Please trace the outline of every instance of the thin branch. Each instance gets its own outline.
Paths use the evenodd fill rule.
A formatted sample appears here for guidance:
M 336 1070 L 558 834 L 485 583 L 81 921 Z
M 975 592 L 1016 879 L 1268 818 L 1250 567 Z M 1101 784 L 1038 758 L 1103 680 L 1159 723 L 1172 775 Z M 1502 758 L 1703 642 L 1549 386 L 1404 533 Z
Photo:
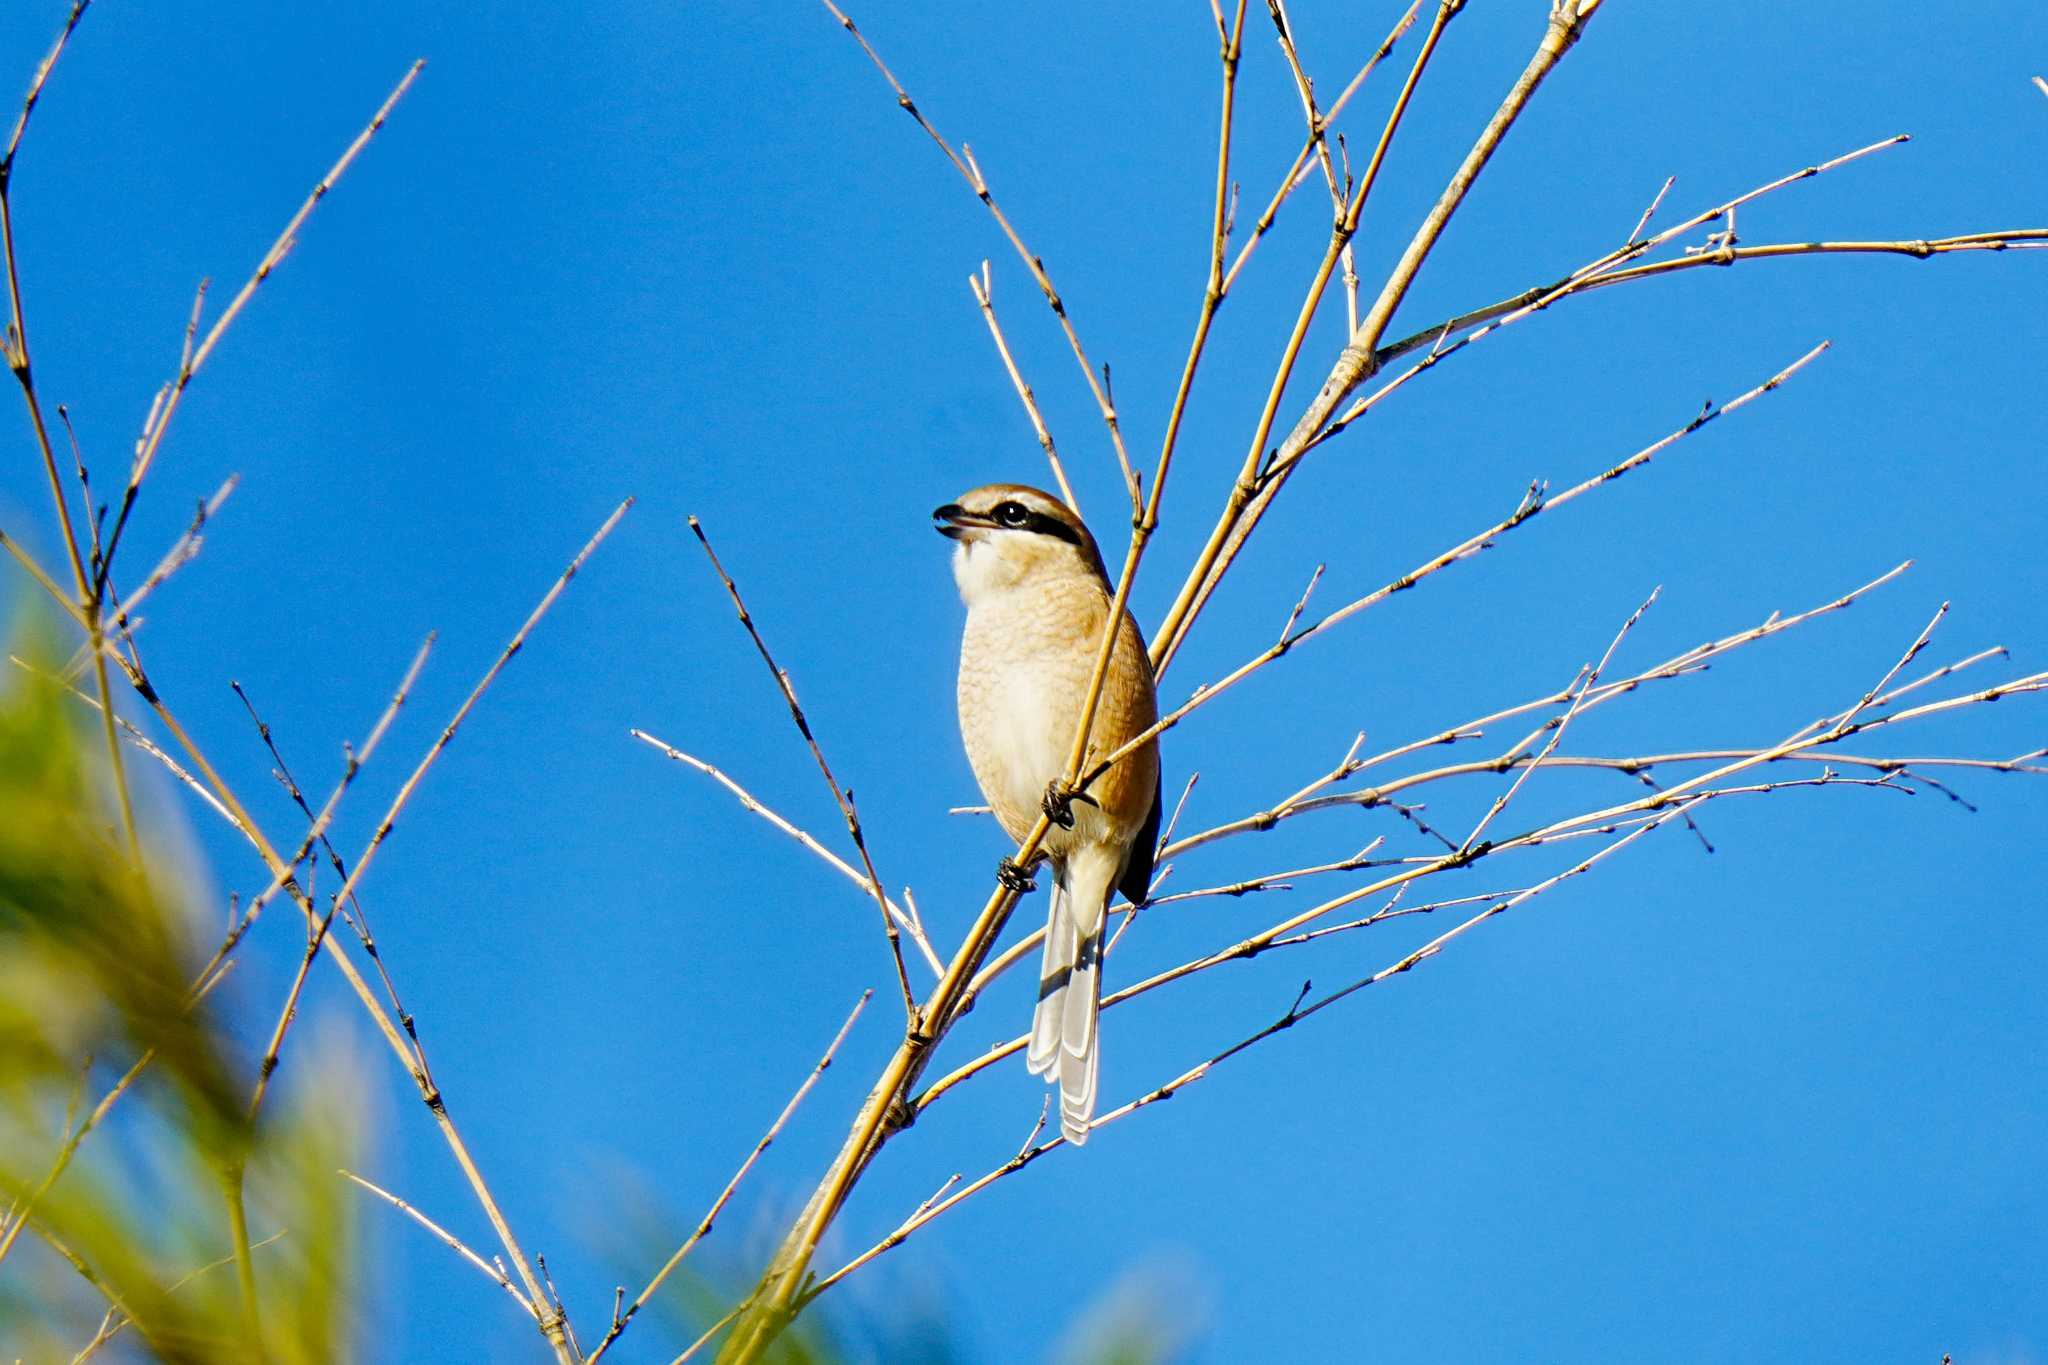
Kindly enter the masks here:
M 172 419 L 191 380 L 197 375 L 227 330 L 257 290 L 288 254 L 306 220 L 387 120 L 426 63 L 422 60 L 413 63 L 367 124 L 318 183 L 270 247 L 253 272 L 196 349 L 191 347 L 189 330 L 179 369 L 154 408 L 137 443 L 135 458 L 94 584 L 95 597 L 104 588 L 142 481 L 153 463 Z
M 365 875 L 376 854 L 419 785 L 455 735 L 459 727 L 512 658 L 524 647 L 526 640 L 597 548 L 605 541 L 636 501 L 629 496 L 611 512 L 541 599 L 494 662 L 481 677 L 401 787 L 360 855 L 337 897 L 344 900 Z M 538 1294 L 531 1285 L 528 1292 Z
M 1707 265 L 1731 265 L 1741 260 L 1784 255 L 1881 252 L 1921 258 L 1960 251 L 2026 249 L 2048 245 L 2048 229 L 2026 229 L 1934 239 L 1881 242 L 1804 242 L 1739 248 L 1723 237 L 1710 247 L 1644 266 L 1625 265 L 1703 223 L 1730 218 L 1738 207 L 1787 186 L 1907 142 L 1906 135 L 1897 135 L 1776 179 L 1702 212 L 1651 238 L 1633 240 L 1549 284 L 1536 286 L 1492 305 L 1458 315 L 1381 348 L 1375 353 L 1373 371 L 1407 352 L 1429 346 L 1429 355 L 1351 406 L 1310 439 L 1293 458 L 1330 439 L 1408 381 L 1484 337 L 1546 309 L 1562 299 L 1604 287 Z M 1446 346 L 1447 338 L 1475 327 L 1480 328 Z
M 193 521 L 166 553 L 137 590 L 120 602 L 114 620 L 115 628 L 125 634 L 131 630 L 133 614 L 145 599 L 173 574 L 197 557 L 203 545 L 204 528 L 238 486 L 240 475 L 230 475 L 211 497 L 197 506 Z
M 865 990 L 817 1063 L 732 1176 L 694 1230 L 654 1276 L 622 1315 L 615 1306 L 614 1318 L 605 1336 L 587 1358 L 587 1365 L 594 1365 L 699 1241 L 708 1235 L 721 1212 L 760 1156 L 767 1150 L 806 1095 L 832 1062 L 834 1056 L 873 993 Z
M 1849 736 L 2014 696 L 2048 691 L 2048 671 L 2025 676 L 1972 693 L 1850 723 L 1845 719 L 1850 713 L 1820 718 L 1777 744 L 1676 783 L 1664 791 L 1629 803 L 1580 814 L 1545 827 L 1534 834 L 1545 836 L 1598 824 L 1635 813 L 1662 809 L 1693 791 L 1759 765 L 1772 762 L 1803 749 L 1830 746 Z
M 410 1203 L 360 1175 L 341 1168 L 338 1173 L 355 1184 L 388 1202 L 459 1254 L 500 1287 L 530 1316 L 538 1318 L 534 1305 L 501 1269 L 488 1262 L 453 1235 Z
M 1558 748 L 1571 724 L 1584 707 L 1589 692 L 1599 681 L 1615 652 L 1635 625 L 1656 601 L 1658 595 L 1654 590 L 1649 599 L 1636 609 L 1616 634 L 1600 660 L 1584 672 L 1580 681 L 1571 689 L 1572 699 L 1566 710 L 1549 725 L 1550 735 L 1543 748 L 1529 764 L 1522 768 L 1506 791 L 1496 799 L 1458 847 L 1459 854 L 1469 853 L 1479 845 L 1481 837 L 1492 821 L 1506 809 L 1531 776 Z
M 4 253 L 9 310 L 9 325 L 1 349 L 19 383 L 41 454 L 67 551 L 77 581 L 78 603 L 82 606 L 90 596 L 85 587 L 88 580 L 63 485 L 35 387 L 14 235 L 10 192 L 14 165 L 32 116 L 47 83 L 88 6 L 89 0 L 76 0 L 54 44 L 36 69 L 0 163 L 0 253 Z
M 351 920 L 384 981 L 388 996 L 410 1036 L 412 1027 L 368 932 L 367 921 L 355 896 L 346 867 L 326 834 L 345 794 L 364 765 L 373 754 L 415 682 L 437 636 L 430 631 L 359 753 L 349 750 L 342 775 L 317 814 L 311 810 L 262 719 L 237 681 L 229 684 L 243 702 L 277 768 L 273 770 L 309 824 L 282 873 L 274 873 L 262 891 L 250 897 L 211 959 L 217 963 L 237 946 L 275 894 L 294 891 L 290 878 L 319 845 L 342 880 L 342 890 L 333 895 L 326 915 L 308 918 L 308 961 L 319 952 L 331 920 L 344 897 L 356 908 L 356 917 Z M 422 1065 L 414 1039 L 414 1062 Z M 309 889 L 304 896 L 310 905 Z
M 909 1031 L 918 1032 L 922 1022 L 905 969 L 895 917 L 871 858 L 850 790 L 841 785 L 831 771 L 785 671 L 775 661 L 745 605 L 732 577 L 725 571 L 696 517 L 690 516 L 687 524 L 704 549 L 713 571 L 726 590 L 739 619 L 775 681 L 792 717 L 839 809 L 864 869 L 866 882 L 877 905 L 898 982 Z
M 1650 202 L 1625 240 L 1631 244 L 1638 240 L 1651 222 L 1663 201 L 1675 184 L 1676 176 L 1668 176 Z
M 1032 425 L 1035 434 L 1047 457 L 1063 500 L 1079 516 L 1080 508 L 1057 452 L 1055 443 L 1030 385 L 1025 381 L 1008 345 L 993 308 L 989 263 L 984 259 L 980 273 L 968 276 L 970 289 L 979 307 L 1006 371 Z
M 1160 505 L 1196 375 L 1215 317 L 1228 291 L 1224 268 L 1230 230 L 1231 160 L 1235 112 L 1236 77 L 1241 56 L 1246 3 L 1239 0 L 1229 32 L 1219 30 L 1221 78 L 1217 163 L 1212 204 L 1208 267 L 1198 318 L 1168 414 L 1149 498 L 1140 510 L 1135 483 L 1131 489 L 1134 512 L 1139 513 L 1098 656 L 1093 688 L 1082 709 L 1083 720 L 1066 776 L 1070 781 L 1078 771 L 1099 693 L 1139 559 L 1158 520 Z
M 1316 163 L 1322 172 L 1336 218 L 1342 219 L 1346 212 L 1351 187 L 1347 161 L 1346 175 L 1341 183 L 1331 155 L 1327 137 L 1321 135 L 1327 127 L 1327 121 L 1317 108 L 1312 82 L 1301 63 L 1283 0 L 1267 0 L 1269 15 L 1274 24 L 1278 42 L 1303 107 L 1303 113 L 1316 153 Z M 1356 328 L 1356 290 L 1358 279 L 1355 270 L 1352 242 L 1346 241 L 1341 249 L 1349 328 Z
M 1924 651 L 1949 610 L 1950 604 L 1944 600 L 1927 624 L 1900 657 L 1836 724 L 1834 730 L 1844 733 L 1862 712 L 1877 703 L 1880 697 L 1885 696 L 1894 679 Z M 1830 738 L 1840 738 L 1838 733 Z
M 1162 851 L 1171 843 L 1173 834 L 1176 829 L 1187 802 L 1200 777 L 1199 770 L 1192 770 L 1159 838 L 1157 851 Z
M 1246 961 L 1284 943 L 1291 945 L 1312 940 L 1313 934 L 1285 937 L 1332 910 L 1387 891 L 1398 892 L 1426 873 L 1411 871 L 1329 901 L 1239 943 L 1151 976 L 1104 998 L 1102 1008 L 1107 1010 L 1194 974 L 1233 961 Z M 1028 1035 L 1000 1044 L 963 1064 L 928 1087 L 913 1103 L 919 1113 L 960 1083 L 1018 1051 L 1028 1042 Z M 1370 926 L 1396 914 L 1391 903 L 1375 914 L 1343 926 L 1327 926 L 1325 933 Z M 1678 810 L 1647 819 L 1627 837 L 1639 836 L 1660 821 L 1678 816 Z M 1571 874 L 1567 872 L 1514 895 L 1526 899 Z M 1470 898 L 1459 898 L 1426 906 L 1413 907 L 1405 913 L 1428 913 L 1439 907 L 1463 903 Z M 1486 918 L 1506 905 L 1497 900 L 1474 920 Z M 1442 870 L 1449 858 L 1430 859 L 1431 871 Z M 1056 1143 L 1021 1156 L 1028 1162 Z M 1616 843 L 1587 861 L 1587 865 L 1615 849 Z M 1119 1116 L 1140 1105 L 1135 1103 L 1113 1112 Z M 1168 1086 L 1169 1090 L 1186 1081 L 1186 1076 Z M 1495 852 L 1516 841 L 1504 841 Z M 959 1197 L 965 1197 L 974 1187 L 967 1187 Z M 1222 1058 L 1211 1058 L 1209 1066 Z M 943 1212 L 944 1204 L 933 1212 Z
M 341 943 L 329 937 L 325 957 L 335 965 L 382 1038 L 417 1085 L 450 1150 L 528 1286 L 530 1298 L 539 1298 L 538 1284 L 504 1217 L 447 1111 L 442 1094 L 416 1062 L 413 1051 Z M 117 659 L 137 690 L 219 800 L 279 886 L 289 894 L 311 928 L 321 917 L 310 897 L 246 807 L 176 717 L 140 669 L 128 661 Z M 540 1328 L 559 1360 L 568 1365 L 572 1359 L 562 1316 L 551 1312 L 540 1316 Z M 201 973 L 198 989 L 209 988 L 219 976 Z
M 75 0 L 60 33 L 47 54 L 37 67 L 8 141 L 4 154 L 0 154 L 0 189 L 4 189 L 33 113 L 39 101 L 43 89 L 91 0 Z
M 895 93 L 897 105 L 912 118 L 948 160 L 992 215 L 998 226 L 1036 282 L 1060 326 L 1105 423 L 1128 494 L 1135 508 L 1139 500 L 1138 484 L 1129 459 L 1114 406 L 1085 351 L 1063 301 L 1041 259 L 1029 249 L 995 199 L 982 172 L 966 147 L 957 153 L 921 111 L 853 21 L 830 0 L 820 0 L 833 17 L 858 44 Z
M 0 529 L 0 547 L 8 551 L 38 585 L 77 624 L 85 626 L 84 614 L 71 595 L 65 592 L 50 575 L 20 543 Z
M 1144 907 L 1149 911 L 1168 904 L 1202 898 L 1226 897 L 1237 898 L 1260 892 L 1293 890 L 1295 882 L 1311 877 L 1356 870 L 1375 865 L 1370 855 L 1384 843 L 1384 838 L 1376 838 L 1359 851 L 1341 860 L 1254 876 L 1231 883 L 1149 898 Z
M 543 1333 L 560 1361 L 574 1360 L 566 1314 L 548 1304 L 542 1286 L 447 1109 L 409 1019 L 404 1040 L 339 943 L 328 937 L 323 945 L 408 1071 L 464 1176 L 513 1263 Z M 335 903 L 345 903 L 367 871 L 402 810 L 468 714 L 585 563 L 618 524 L 635 500 L 628 498 L 618 505 L 565 569 L 460 706 L 399 791 L 334 898 Z M 321 922 L 310 900 L 290 883 L 290 870 L 271 853 L 265 852 L 275 878 L 293 892 L 311 928 Z M 255 825 L 244 817 L 247 830 L 253 834 Z
M 238 681 L 229 684 L 243 704 L 277 767 L 277 774 L 310 826 L 292 862 L 295 867 L 318 840 L 343 878 L 342 890 L 330 898 L 328 910 L 309 931 L 306 946 L 260 1064 L 246 1113 L 252 1127 L 258 1118 L 310 970 L 345 899 L 354 901 L 340 856 L 326 836 L 326 828 L 363 764 L 373 755 L 424 666 L 434 638 L 430 632 L 359 753 L 349 750 L 344 772 L 319 815 L 313 814 L 271 733 Z M 225 1166 L 226 1193 L 236 1261 L 252 1336 L 257 1335 L 255 1315 L 256 1293 L 252 1249 L 248 1244 L 244 1192 L 245 1167 L 238 1158 Z M 370 935 L 358 901 L 356 923 L 365 948 L 377 967 L 392 1004 L 413 1043 L 414 1056 L 422 1072 L 427 1066 L 411 1022 Z M 253 900 L 244 929 L 261 907 L 261 897 Z M 306 900 L 311 900 L 311 873 L 309 869 Z
M 1302 912 L 1240 943 L 1148 978 L 1104 1000 L 1105 1008 L 1224 962 L 1251 958 L 1280 943 L 1298 941 L 1281 938 L 1349 903 L 1412 883 L 1417 879 L 1477 862 L 1483 857 L 1586 837 L 1601 836 L 1651 820 L 1696 796 L 1718 798 L 1824 785 L 1880 786 L 1911 794 L 1899 781 L 1910 776 L 1903 766 L 1880 760 L 1869 764 L 1881 774 L 1869 779 L 1844 779 L 1827 766 L 1818 777 L 1739 786 L 1705 787 L 1700 784 L 1786 758 L 1787 744 L 1769 748 L 1729 751 L 1733 761 L 1715 771 L 1688 779 L 1682 786 L 1660 789 L 1638 801 L 1560 819 L 1509 838 L 1450 855 L 1389 859 L 1388 866 L 1404 866 L 1406 870 Z M 931 1087 L 928 1097 L 990 1061 L 1024 1044 L 1018 1039 Z M 2000 695 L 2048 690 L 2048 675 L 2038 675 L 1992 690 Z M 1988 698 L 1981 694 L 1951 700 L 1937 708 L 1943 710 L 1978 704 Z M 1573 766 L 1574 759 L 1551 759 L 1545 766 Z M 1643 760 L 1624 760 L 1615 766 L 1631 767 Z
M 1284 623 L 1279 638 L 1284 640 L 1293 630 L 1305 609 L 1326 567 L 1326 564 L 1318 563 L 1302 593 L 1294 605 Z
M 409 695 L 427 659 L 435 637 L 429 633 L 359 752 L 351 750 L 342 775 L 318 816 L 311 811 L 275 745 L 269 727 L 259 718 L 239 684 L 234 684 L 280 770 L 293 798 L 310 825 L 299 855 L 304 858 L 316 838 L 321 843 L 347 889 L 347 872 L 325 832 L 349 787 L 371 757 Z M 287 1032 L 294 1019 L 307 977 L 345 897 L 337 891 L 316 928 L 310 934 L 260 1064 L 248 1111 L 252 1123 L 260 1112 L 270 1080 L 278 1065 Z M 424 1067 L 409 1017 L 397 999 L 396 989 L 374 947 L 358 903 L 357 920 L 367 950 L 376 964 L 395 1009 L 413 1039 L 415 1056 Z
M 629 731 L 632 736 L 662 753 L 671 760 L 682 763 L 710 777 L 734 795 L 744 809 L 757 815 L 819 857 L 869 895 L 874 895 L 874 888 L 865 875 L 832 852 L 811 835 L 770 808 L 719 768 L 637 728 Z M 886 898 L 889 914 L 910 937 L 936 975 L 943 974 L 943 967 L 916 917 Z
M 558 1359 L 568 1365 L 574 1357 L 565 1315 L 548 1303 L 527 1258 L 448 1111 L 445 1100 L 427 1068 L 416 1036 L 400 1031 L 339 940 L 325 939 L 326 956 L 341 973 L 375 1027 L 414 1081 L 445 1142 L 517 1270 L 529 1302 L 540 1306 L 538 1325 Z M 269 870 L 275 887 L 289 894 L 313 932 L 323 917 L 295 876 L 296 858 L 288 864 L 135 663 L 116 657 L 131 682 L 216 795 Z M 630 498 L 615 510 L 554 585 L 466 700 L 403 787 L 335 898 L 345 902 L 413 791 L 473 705 L 598 544 L 608 535 L 631 504 Z M 232 934 L 248 927 L 246 917 Z
M 2008 759 L 1981 759 L 1935 756 L 1891 756 L 1848 754 L 1808 747 L 1781 752 L 1771 746 L 1688 750 L 1628 756 L 1515 754 L 1439 767 L 1399 778 L 1367 791 L 1325 797 L 1288 809 L 1288 816 L 1349 805 L 1372 806 L 1386 803 L 1389 794 L 1461 776 L 1518 772 L 1536 766 L 1552 769 L 1595 769 L 1641 777 L 1662 766 L 1744 761 L 1763 762 L 1825 763 L 1886 773 L 1900 773 L 1928 782 L 1918 770 L 1943 767 L 1987 772 L 2048 774 L 2048 767 L 2031 761 L 2044 755 L 2038 750 Z
M 1919 259 L 1960 252 L 2038 249 L 2048 245 L 2048 228 L 2020 228 L 1928 238 L 1883 240 L 1828 240 L 1774 243 L 1749 246 L 1725 245 L 1719 248 L 1624 269 L 1605 272 L 1581 286 L 1578 292 L 1698 267 L 1730 265 L 1745 260 L 1832 253 L 1902 255 Z

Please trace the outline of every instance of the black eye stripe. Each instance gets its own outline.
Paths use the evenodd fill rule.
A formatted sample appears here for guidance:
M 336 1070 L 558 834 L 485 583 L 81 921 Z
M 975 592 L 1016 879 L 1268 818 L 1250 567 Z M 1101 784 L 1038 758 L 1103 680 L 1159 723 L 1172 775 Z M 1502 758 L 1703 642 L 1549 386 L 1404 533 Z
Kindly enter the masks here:
M 1053 536 L 1077 547 L 1083 545 L 1079 531 L 1065 522 L 1036 511 L 1028 513 L 1025 528 L 1038 533 Z

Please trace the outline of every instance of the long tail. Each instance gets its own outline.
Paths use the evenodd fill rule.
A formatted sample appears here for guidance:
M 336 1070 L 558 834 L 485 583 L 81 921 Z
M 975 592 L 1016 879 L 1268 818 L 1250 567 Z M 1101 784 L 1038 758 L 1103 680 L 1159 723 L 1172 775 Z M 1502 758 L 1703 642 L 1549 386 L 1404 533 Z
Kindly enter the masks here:
M 1071 1144 L 1085 1144 L 1096 1103 L 1099 1055 L 1097 1021 L 1100 1004 L 1100 959 L 1106 903 L 1115 869 L 1095 869 L 1078 860 L 1079 866 L 1056 866 L 1041 969 L 1040 988 L 1027 1058 L 1029 1071 L 1061 1086 L 1061 1132 Z

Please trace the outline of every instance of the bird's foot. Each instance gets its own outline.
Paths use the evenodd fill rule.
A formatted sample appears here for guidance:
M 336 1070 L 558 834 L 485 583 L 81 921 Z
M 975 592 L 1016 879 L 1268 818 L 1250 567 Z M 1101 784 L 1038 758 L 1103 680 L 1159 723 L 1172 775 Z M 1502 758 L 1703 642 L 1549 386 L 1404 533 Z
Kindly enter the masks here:
M 1042 811 L 1053 824 L 1063 829 L 1073 830 L 1075 823 L 1072 806 L 1077 802 L 1095 806 L 1099 804 L 1084 791 L 1066 789 L 1061 782 L 1056 781 L 1048 785 L 1042 801 Z
M 885 1112 L 884 1125 L 886 1131 L 892 1134 L 908 1128 L 916 1121 L 916 1108 L 900 1096 L 891 1101 Z
M 1008 858 L 1000 859 L 997 868 L 997 879 L 1005 888 L 1021 893 L 1028 893 L 1036 889 L 1035 879 L 1030 871 L 1020 866 Z

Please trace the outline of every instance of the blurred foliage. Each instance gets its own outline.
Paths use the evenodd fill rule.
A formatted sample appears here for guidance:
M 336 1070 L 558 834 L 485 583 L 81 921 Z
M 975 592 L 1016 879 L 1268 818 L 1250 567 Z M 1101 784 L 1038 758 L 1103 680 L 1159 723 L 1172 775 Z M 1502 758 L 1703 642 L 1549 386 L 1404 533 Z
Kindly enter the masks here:
M 212 946 L 194 944 L 194 921 L 171 860 L 152 857 L 136 868 L 105 792 L 105 755 L 91 716 L 41 670 L 12 670 L 0 684 L 0 1246 L 0 1359 L 106 1359 L 331 1361 L 351 1355 L 345 1309 L 354 1267 L 353 1205 L 333 1172 L 354 1145 L 341 1109 L 281 1109 L 253 1130 L 247 1118 L 252 1071 L 211 1000 L 193 1000 L 192 981 Z M 230 1254 L 226 1195 L 234 1170 L 244 1169 L 263 1338 L 255 1350 Z M 80 1142 L 54 1182 L 49 1178 L 105 1096 L 143 1058 L 139 1077 Z M 297 1064 L 306 1072 L 344 1060 L 307 1054 Z M 345 1096 L 358 1086 L 306 1086 Z

